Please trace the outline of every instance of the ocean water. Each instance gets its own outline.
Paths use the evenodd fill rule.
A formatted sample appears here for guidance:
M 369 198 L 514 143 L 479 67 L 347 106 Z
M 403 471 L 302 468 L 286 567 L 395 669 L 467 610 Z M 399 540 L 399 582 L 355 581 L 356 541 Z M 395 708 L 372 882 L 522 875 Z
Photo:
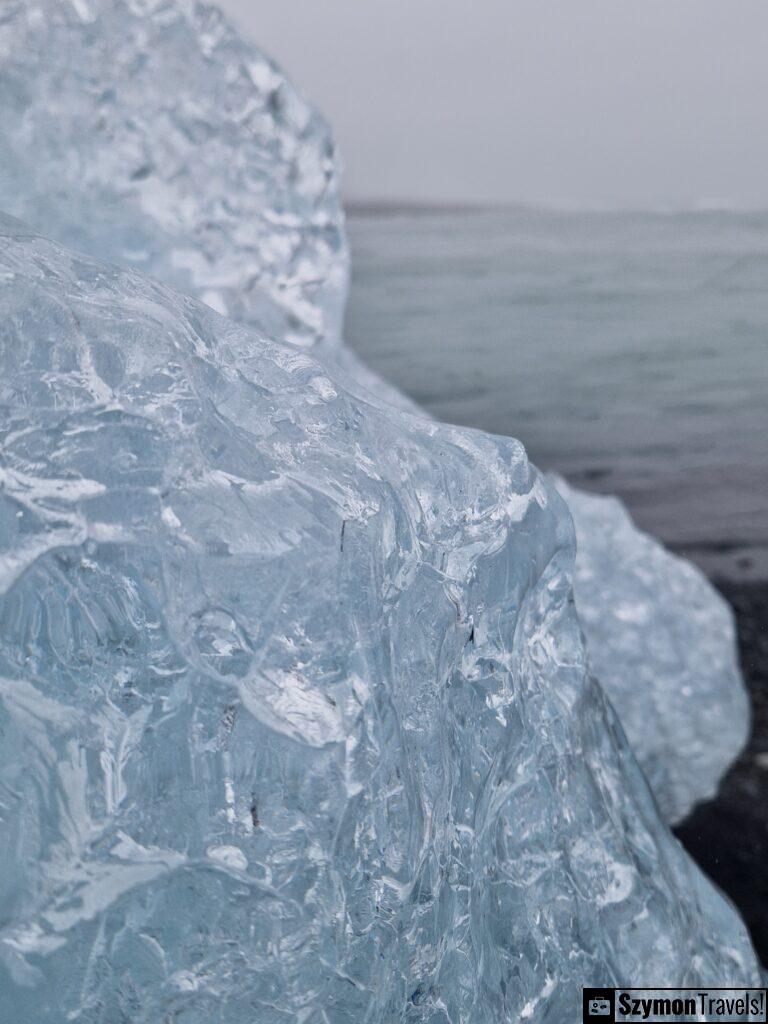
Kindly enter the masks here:
M 349 343 L 370 365 L 440 419 L 519 437 L 538 466 L 560 471 L 579 487 L 623 496 L 639 524 L 690 557 L 716 578 L 768 579 L 768 214 L 695 213 L 683 214 L 562 213 L 521 210 L 353 211 L 348 219 L 354 265 L 346 328 Z

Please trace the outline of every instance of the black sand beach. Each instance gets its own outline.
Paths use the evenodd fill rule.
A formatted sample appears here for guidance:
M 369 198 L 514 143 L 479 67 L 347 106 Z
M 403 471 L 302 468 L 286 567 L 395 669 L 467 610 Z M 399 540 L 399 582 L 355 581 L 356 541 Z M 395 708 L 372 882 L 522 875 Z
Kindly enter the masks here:
M 721 784 L 719 795 L 713 800 L 699 806 L 687 820 L 675 830 L 677 836 L 702 868 L 736 903 L 749 927 L 758 954 L 764 963 L 768 962 L 768 748 L 768 583 L 758 582 L 742 583 L 720 580 L 715 583 L 734 609 L 737 622 L 742 669 L 752 702 L 753 726 L 748 746 Z

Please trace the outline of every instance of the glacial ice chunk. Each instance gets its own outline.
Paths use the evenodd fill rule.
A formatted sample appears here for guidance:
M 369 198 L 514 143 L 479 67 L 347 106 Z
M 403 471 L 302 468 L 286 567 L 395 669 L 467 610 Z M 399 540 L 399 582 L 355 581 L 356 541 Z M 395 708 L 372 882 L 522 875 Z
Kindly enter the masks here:
M 339 190 L 338 159 L 329 129 L 273 62 L 238 36 L 218 11 L 197 3 L 124 0 L 33 0 L 8 6 L 0 20 L 0 106 L 8 115 L 0 119 L 0 205 L 67 245 L 148 272 L 237 319 L 331 361 L 386 401 L 408 408 L 411 402 L 364 367 L 341 341 L 341 323 L 348 276 L 348 255 Z M 697 575 L 621 522 L 621 553 L 614 528 L 605 539 L 606 515 L 586 516 L 592 500 L 569 490 L 581 538 L 576 577 L 596 670 L 608 689 L 669 820 L 678 821 L 696 801 L 712 796 L 718 777 L 740 749 L 747 727 L 746 698 L 740 687 L 727 611 Z M 656 738 L 643 735 L 642 721 L 648 704 L 670 708 L 654 715 Z M 646 620 L 615 613 L 642 592 Z M 729 728 L 716 725 L 718 710 L 729 710 Z M 663 731 L 660 719 L 669 713 L 677 724 Z M 661 595 L 664 610 L 650 610 L 654 594 Z
M 697 568 L 666 550 L 661 544 L 637 528 L 619 499 L 580 492 L 560 478 L 552 478 L 573 516 L 577 541 L 574 582 L 577 611 L 586 636 L 592 668 L 620 715 L 624 729 L 668 822 L 680 822 L 697 802 L 715 795 L 719 781 L 747 741 L 750 718 L 749 702 L 738 667 L 733 616 L 729 607 Z
M 0 21 L 0 207 L 73 248 L 141 270 L 197 296 L 217 310 L 258 327 L 262 331 L 304 347 L 338 345 L 347 283 L 348 256 L 338 184 L 338 163 L 330 130 L 318 113 L 304 101 L 274 62 L 240 38 L 216 8 L 191 0 L 11 0 L 3 5 Z
M 0 210 L 15 215 L 62 244 L 152 275 L 199 299 L 224 314 L 341 367 L 361 386 L 400 407 L 414 410 L 412 401 L 373 373 L 340 341 L 350 262 L 339 188 L 339 161 L 330 129 L 272 60 L 239 36 L 217 8 L 192 0 L 10 0 L 0 19 Z
M 393 1020 L 437 1024 L 573 1020 L 580 1012 L 582 984 L 759 985 L 762 977 L 744 927 L 731 906 L 694 866 L 662 822 L 612 709 L 589 674 L 571 590 L 573 533 L 566 507 L 517 442 L 438 424 L 348 392 L 343 376 L 292 347 L 276 344 L 158 283 L 68 251 L 5 218 L 0 223 L 0 900 L 0 1004 L 10 1020 L 210 1024 L 388 1024 Z

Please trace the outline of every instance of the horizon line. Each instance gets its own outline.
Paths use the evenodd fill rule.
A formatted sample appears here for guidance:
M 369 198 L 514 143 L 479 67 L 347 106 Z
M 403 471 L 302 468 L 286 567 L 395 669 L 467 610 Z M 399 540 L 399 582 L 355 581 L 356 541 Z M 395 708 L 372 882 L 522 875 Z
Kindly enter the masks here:
M 520 201 L 490 200 L 435 200 L 380 198 L 355 198 L 343 199 L 343 206 L 346 213 L 357 216 L 472 214 L 487 212 L 503 212 L 563 214 L 674 216 L 728 214 L 735 216 L 744 216 L 768 214 L 768 206 L 743 206 L 725 201 L 700 202 L 687 205 L 643 205 L 541 203 Z

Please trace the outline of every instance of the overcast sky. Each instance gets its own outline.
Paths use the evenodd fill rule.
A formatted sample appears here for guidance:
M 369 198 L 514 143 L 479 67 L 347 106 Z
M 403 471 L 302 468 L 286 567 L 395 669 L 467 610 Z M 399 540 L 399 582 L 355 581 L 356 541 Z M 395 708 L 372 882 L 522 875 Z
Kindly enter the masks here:
M 524 202 L 549 205 L 645 207 L 768 206 L 768 0 L 223 0 L 223 5 L 254 41 L 278 60 L 331 121 L 345 161 L 346 198 Z

